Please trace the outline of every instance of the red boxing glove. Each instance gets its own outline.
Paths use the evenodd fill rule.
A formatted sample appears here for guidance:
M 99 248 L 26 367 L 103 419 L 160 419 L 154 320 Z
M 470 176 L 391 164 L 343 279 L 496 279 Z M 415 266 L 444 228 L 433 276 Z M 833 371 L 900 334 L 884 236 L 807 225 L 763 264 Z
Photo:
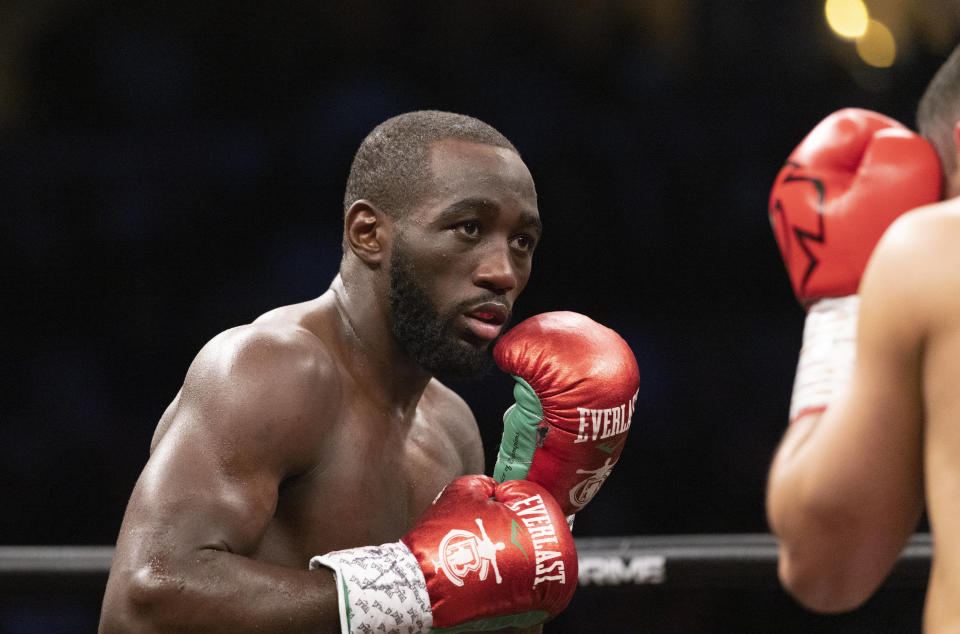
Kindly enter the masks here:
M 485 475 L 472 475 L 459 478 L 448 485 L 409 533 L 395 543 L 337 551 L 313 558 L 311 568 L 330 567 L 337 576 L 342 631 L 352 633 L 379 631 L 427 632 L 434 628 L 456 627 L 456 632 L 533 626 L 554 617 L 569 604 L 577 584 L 578 564 L 574 541 L 560 507 L 543 488 L 533 482 L 517 481 L 499 484 Z
M 775 180 L 769 201 L 769 217 L 796 296 L 804 307 L 823 297 L 839 297 L 855 294 L 868 259 L 879 238 L 894 219 L 908 210 L 940 200 L 941 172 L 936 152 L 927 141 L 891 118 L 864 109 L 848 108 L 832 113 L 811 131 L 789 157 Z
M 494 357 L 500 369 L 513 375 L 515 404 L 504 413 L 504 431 L 493 476 L 499 481 L 525 479 L 542 484 L 556 499 L 567 516 L 576 512 L 590 501 L 613 468 L 622 451 L 631 422 L 639 387 L 639 372 L 635 357 L 628 345 L 616 332 L 580 314 L 562 311 L 541 314 L 527 319 L 509 331 L 495 344 Z
M 496 627 L 524 627 L 542 622 L 559 614 L 571 600 L 577 581 L 577 558 L 574 541 L 562 512 L 554 499 L 541 487 L 532 482 L 516 481 L 498 484 L 486 475 L 464 476 L 450 484 L 436 502 L 401 541 L 408 546 L 422 567 L 433 607 L 433 627 L 440 628 L 465 623 L 491 630 L 491 617 L 497 617 Z

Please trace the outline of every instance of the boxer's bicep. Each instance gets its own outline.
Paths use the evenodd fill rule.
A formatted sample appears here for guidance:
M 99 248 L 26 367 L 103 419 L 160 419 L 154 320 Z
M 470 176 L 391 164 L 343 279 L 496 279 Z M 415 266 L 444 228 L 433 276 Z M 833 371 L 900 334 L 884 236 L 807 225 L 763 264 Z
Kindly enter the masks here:
M 110 624 L 104 631 L 151 631 L 155 628 L 183 631 L 235 631 L 241 627 L 267 631 L 331 621 L 336 615 L 336 596 L 331 579 L 307 571 L 260 562 L 253 556 L 273 518 L 281 482 L 319 464 L 326 435 L 324 412 L 337 417 L 337 406 L 321 407 L 339 395 L 322 382 L 329 370 L 301 345 L 290 345 L 291 337 L 242 332 L 210 343 L 192 364 L 180 394 L 165 414 L 149 460 L 135 487 L 122 524 L 104 598 L 102 622 Z
M 240 437 L 217 432 L 244 427 L 237 422 L 222 419 L 217 422 L 218 431 L 210 430 L 210 423 L 193 420 L 187 415 L 175 418 L 170 430 L 154 451 L 135 488 L 128 507 L 126 521 L 134 524 L 141 535 L 156 535 L 152 556 L 161 551 L 175 550 L 183 554 L 199 549 L 211 548 L 242 554 L 253 550 L 276 506 L 280 474 L 268 464 L 251 468 L 257 454 Z
M 336 398 L 335 389 L 324 382 L 324 368 L 303 351 L 282 341 L 241 332 L 210 342 L 190 367 L 182 390 L 163 417 L 164 433 L 156 439 L 154 449 L 131 497 L 118 546 L 124 546 L 124 532 L 137 532 L 140 558 L 155 558 L 166 552 L 175 559 L 200 549 L 217 549 L 244 555 L 254 551 L 274 513 L 282 480 L 312 468 L 320 458 L 325 431 L 323 413 L 337 409 L 324 404 Z

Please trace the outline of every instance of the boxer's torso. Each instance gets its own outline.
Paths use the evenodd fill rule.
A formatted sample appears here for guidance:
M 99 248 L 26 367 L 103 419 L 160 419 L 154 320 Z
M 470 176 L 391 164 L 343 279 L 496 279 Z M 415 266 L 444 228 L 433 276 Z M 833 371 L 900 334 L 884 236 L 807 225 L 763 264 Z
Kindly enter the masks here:
M 321 445 L 311 449 L 317 458 L 311 469 L 285 479 L 280 486 L 276 511 L 252 557 L 272 563 L 304 568 L 311 556 L 337 549 L 395 541 L 408 531 L 419 516 L 448 482 L 463 474 L 482 471 L 482 451 L 475 421 L 463 401 L 435 380 L 431 380 L 411 417 L 388 411 L 369 397 L 371 392 L 348 371 L 343 342 L 338 340 L 337 312 L 325 296 L 317 300 L 272 311 L 266 318 L 272 326 L 304 329 L 311 333 L 305 345 L 318 347 L 318 356 L 333 361 L 334 376 L 339 378 L 339 402 L 330 404 L 321 412 L 304 412 L 324 428 Z
M 447 483 L 470 470 L 441 422 L 420 414 L 412 421 L 395 422 L 393 431 L 382 433 L 383 425 L 369 424 L 378 415 L 363 404 L 355 403 L 353 407 L 348 404 L 344 418 L 336 424 L 336 431 L 323 451 L 327 455 L 309 472 L 289 479 L 281 484 L 276 512 L 254 557 L 258 559 L 291 566 L 304 565 L 311 556 L 332 550 L 395 541 L 408 531 L 415 521 Z

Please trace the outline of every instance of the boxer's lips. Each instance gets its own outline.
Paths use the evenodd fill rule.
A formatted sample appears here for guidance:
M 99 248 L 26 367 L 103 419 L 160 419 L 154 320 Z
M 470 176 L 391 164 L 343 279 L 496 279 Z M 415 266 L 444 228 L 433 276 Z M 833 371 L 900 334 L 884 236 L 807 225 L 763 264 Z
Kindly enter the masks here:
M 509 310 L 503 304 L 492 302 L 487 302 L 473 308 L 464 314 L 469 329 L 473 335 L 480 339 L 487 340 L 493 340 L 498 336 L 509 315 Z

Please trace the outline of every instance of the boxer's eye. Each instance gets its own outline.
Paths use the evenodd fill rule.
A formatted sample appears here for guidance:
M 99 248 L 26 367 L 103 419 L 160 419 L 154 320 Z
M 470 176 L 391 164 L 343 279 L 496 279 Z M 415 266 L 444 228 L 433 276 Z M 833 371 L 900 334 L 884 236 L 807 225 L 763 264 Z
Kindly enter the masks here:
M 511 241 L 513 248 L 524 253 L 529 253 L 533 251 L 536 245 L 536 240 L 534 237 L 527 234 L 521 234 L 513 237 Z
M 480 229 L 479 223 L 472 221 L 466 221 L 456 225 L 455 230 L 467 237 L 471 238 L 475 238 L 479 235 Z

